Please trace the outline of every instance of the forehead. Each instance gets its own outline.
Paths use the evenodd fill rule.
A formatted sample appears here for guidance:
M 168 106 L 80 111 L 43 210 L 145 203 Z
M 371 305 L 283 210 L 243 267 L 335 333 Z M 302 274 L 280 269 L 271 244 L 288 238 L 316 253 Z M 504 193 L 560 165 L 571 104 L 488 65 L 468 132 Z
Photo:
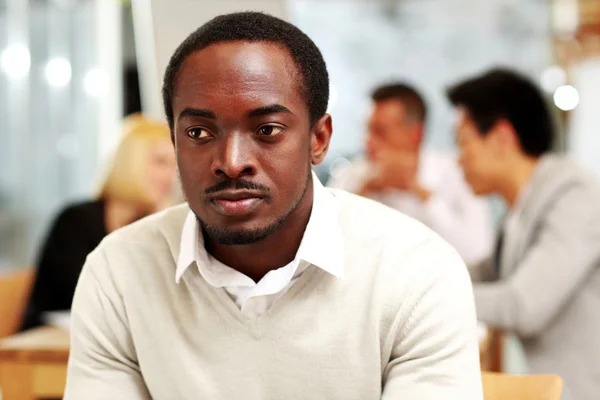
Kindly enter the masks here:
M 457 124 L 460 129 L 466 129 L 471 130 L 476 128 L 476 126 L 474 122 L 469 115 L 465 110 L 460 110 L 458 116 L 458 122 Z
M 405 115 L 405 105 L 399 100 L 392 99 L 386 100 L 378 101 L 374 103 L 371 116 L 372 120 L 388 122 L 397 122 L 403 119 Z
M 206 108 L 227 103 L 232 105 L 244 101 L 255 103 L 259 105 L 270 104 L 287 104 L 303 102 L 299 86 L 300 76 L 293 60 L 287 49 L 275 43 L 234 41 L 214 44 L 193 53 L 183 62 L 174 86 L 173 107 L 177 116 L 177 108 L 195 106 Z
M 460 110 L 457 117 L 457 125 L 456 134 L 458 139 L 466 140 L 477 139 L 483 139 L 480 134 L 476 124 L 475 123 L 465 110 Z

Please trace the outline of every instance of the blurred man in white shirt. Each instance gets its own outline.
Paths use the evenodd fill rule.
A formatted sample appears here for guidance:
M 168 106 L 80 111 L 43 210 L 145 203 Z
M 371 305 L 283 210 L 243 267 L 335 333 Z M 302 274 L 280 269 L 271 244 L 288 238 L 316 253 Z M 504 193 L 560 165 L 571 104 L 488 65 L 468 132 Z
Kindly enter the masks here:
M 359 158 L 346 167 L 334 171 L 328 186 L 344 189 L 376 200 L 423 222 L 443 237 L 457 249 L 467 264 L 479 262 L 490 254 L 493 242 L 493 226 L 490 206 L 486 199 L 475 196 L 467 185 L 453 155 L 429 151 L 422 148 L 427 110 L 425 103 L 417 91 L 406 84 L 394 83 L 377 88 L 371 96 L 374 103 L 368 126 L 368 133 L 366 143 L 366 158 Z

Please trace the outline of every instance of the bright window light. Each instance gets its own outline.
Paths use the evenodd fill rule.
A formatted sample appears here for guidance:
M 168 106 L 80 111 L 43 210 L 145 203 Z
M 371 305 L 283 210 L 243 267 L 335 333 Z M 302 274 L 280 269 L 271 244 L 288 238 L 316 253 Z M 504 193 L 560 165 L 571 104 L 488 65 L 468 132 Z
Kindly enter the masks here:
M 104 71 L 99 68 L 95 68 L 90 70 L 85 74 L 84 81 L 84 89 L 90 96 L 97 97 L 101 97 L 105 95 L 108 91 L 108 76 Z
M 67 59 L 63 58 L 54 58 L 49 61 L 46 66 L 45 73 L 46 78 L 48 82 L 51 86 L 58 87 L 62 87 L 68 85 L 71 79 L 71 64 Z
M 572 110 L 578 106 L 579 102 L 579 94 L 576 88 L 569 85 L 565 85 L 558 88 L 557 89 L 554 94 L 554 102 L 556 106 L 560 109 L 564 111 L 568 111 Z

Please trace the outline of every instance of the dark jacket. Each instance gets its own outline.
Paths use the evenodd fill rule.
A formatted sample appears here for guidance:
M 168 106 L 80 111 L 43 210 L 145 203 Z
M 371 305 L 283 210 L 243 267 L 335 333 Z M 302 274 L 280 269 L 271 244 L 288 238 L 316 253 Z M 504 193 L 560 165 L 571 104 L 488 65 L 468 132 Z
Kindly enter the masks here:
M 48 311 L 69 310 L 71 305 L 78 278 L 87 256 L 99 244 L 106 235 L 104 200 L 98 200 L 72 205 L 65 208 L 54 221 L 42 249 L 37 265 L 37 276 L 32 291 L 22 326 L 23 331 L 43 324 L 42 317 L 43 313 Z

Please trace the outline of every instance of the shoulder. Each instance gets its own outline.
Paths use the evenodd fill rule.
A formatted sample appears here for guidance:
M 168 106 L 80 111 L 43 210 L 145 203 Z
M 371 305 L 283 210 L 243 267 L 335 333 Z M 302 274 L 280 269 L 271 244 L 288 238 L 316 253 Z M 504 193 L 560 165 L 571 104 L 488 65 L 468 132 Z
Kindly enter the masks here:
M 94 214 L 99 212 L 103 212 L 104 202 L 101 200 L 90 200 L 86 201 L 76 202 L 66 205 L 59 213 L 59 218 L 70 218 L 88 215 L 89 214 Z
M 169 208 L 141 219 L 115 231 L 108 235 L 100 246 L 107 249 L 116 250 L 127 247 L 140 248 L 138 247 L 149 248 L 161 244 L 178 248 L 180 237 L 185 219 L 190 210 L 186 202 Z
M 380 203 L 339 190 L 331 189 L 337 201 L 340 223 L 345 240 L 346 253 L 360 252 L 365 255 L 376 264 L 375 268 L 382 271 L 389 269 L 394 273 L 402 273 L 415 268 L 424 273 L 439 260 L 446 258 L 456 259 L 457 253 L 444 239 L 420 222 Z M 458 256 L 457 268 L 463 268 L 462 261 Z
M 600 200 L 600 185 L 596 177 L 582 167 L 570 158 L 558 155 L 548 155 L 541 160 L 540 168 L 542 168 L 540 175 L 536 177 L 533 186 L 537 193 L 531 193 L 542 201 L 545 199 L 552 204 L 559 202 L 571 202 L 579 208 L 592 208 L 596 209 L 597 205 Z
M 554 189 L 558 186 L 572 184 L 583 185 L 593 187 L 597 185 L 596 180 L 592 174 L 583 168 L 575 161 L 569 157 L 557 154 L 549 154 L 542 157 L 539 162 L 538 167 L 539 172 L 535 173 L 534 178 L 536 183 L 540 186 L 544 185 L 549 186 Z
M 147 282 L 155 282 L 175 273 L 175 261 L 178 255 L 182 228 L 190 208 L 185 204 L 175 206 L 144 218 L 111 233 L 103 239 L 100 244 L 87 258 L 84 269 L 93 275 L 101 282 L 113 282 L 123 292 L 142 281 Z M 132 286 L 126 283 L 132 281 Z
M 330 178 L 327 183 L 327 186 L 338 189 L 342 189 L 350 191 L 355 191 L 366 178 L 369 171 L 369 165 L 367 160 L 362 157 L 357 157 L 351 161 L 344 159 L 338 162 L 337 165 L 332 166 Z
M 88 201 L 72 203 L 64 207 L 55 217 L 52 224 L 54 230 L 59 229 L 71 229 L 75 227 L 88 226 L 93 221 L 97 220 L 99 215 L 103 215 L 104 211 L 104 202 L 100 200 L 96 200 L 92 201 Z
M 342 191 L 332 190 L 337 200 L 340 220 L 344 238 L 344 250 L 346 254 L 346 276 L 349 284 L 367 291 L 374 302 L 382 305 L 383 320 L 390 324 L 394 321 L 407 321 L 421 316 L 411 314 L 419 304 L 428 304 L 424 299 L 436 299 L 436 306 L 425 312 L 443 317 L 444 303 L 453 302 L 461 303 L 457 307 L 471 312 L 473 307 L 471 282 L 466 266 L 457 251 L 437 234 L 418 221 L 380 204 Z
M 596 205 L 600 204 L 600 185 L 595 177 L 569 158 L 560 156 L 545 156 L 540 165 L 540 170 L 534 178 L 525 202 L 523 211 L 532 225 L 571 233 L 579 232 L 581 239 L 596 239 L 600 233 L 600 208 Z
M 379 202 L 341 190 L 335 189 L 328 189 L 333 194 L 340 217 L 340 222 L 344 230 L 351 232 L 359 236 L 374 236 L 380 238 L 391 236 L 394 237 L 403 237 L 408 234 L 412 236 L 425 237 L 429 237 L 436 236 L 433 232 L 418 221 L 406 215 Z

